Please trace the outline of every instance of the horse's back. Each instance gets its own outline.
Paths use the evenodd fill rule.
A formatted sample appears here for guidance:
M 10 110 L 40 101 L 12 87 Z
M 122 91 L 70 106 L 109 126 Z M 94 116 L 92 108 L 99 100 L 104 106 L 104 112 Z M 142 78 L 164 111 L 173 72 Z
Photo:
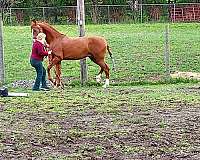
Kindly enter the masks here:
M 70 38 L 69 37 L 63 38 L 62 43 L 63 43 L 62 45 L 66 48 L 79 48 L 79 50 L 83 49 L 84 50 L 88 50 L 88 52 L 99 52 L 106 49 L 107 45 L 107 44 L 106 40 L 102 37 L 94 36 L 84 36 L 86 37 L 82 37 Z
M 91 37 L 87 37 L 88 41 L 91 43 L 97 43 L 103 45 L 107 45 L 107 43 L 105 39 L 105 38 L 98 36 L 89 36 Z
M 94 57 L 104 58 L 106 51 L 107 44 L 105 39 L 101 37 L 93 36 L 89 36 L 91 37 L 84 36 L 86 37 L 78 37 L 74 38 L 70 37 L 63 37 L 61 41 L 57 41 L 60 42 L 55 44 L 57 44 L 57 48 L 62 48 L 63 55 L 63 59 L 81 59 L 87 57 L 91 55 Z
M 62 40 L 63 45 L 70 45 L 68 46 L 75 45 L 86 45 L 88 43 L 86 38 L 84 37 L 78 37 L 74 38 L 70 37 L 64 37 Z
M 63 55 L 63 59 L 72 59 L 70 60 L 75 59 L 73 60 L 77 59 L 81 59 L 84 58 L 88 56 L 88 43 L 87 39 L 83 37 L 73 38 L 68 37 L 64 37 L 60 43 L 60 44 L 62 47 Z
M 91 53 L 98 53 L 103 52 L 101 53 L 105 52 L 104 53 L 106 52 L 107 44 L 106 40 L 102 37 L 94 36 L 90 36 L 92 37 L 87 37 L 88 41 L 88 47 Z

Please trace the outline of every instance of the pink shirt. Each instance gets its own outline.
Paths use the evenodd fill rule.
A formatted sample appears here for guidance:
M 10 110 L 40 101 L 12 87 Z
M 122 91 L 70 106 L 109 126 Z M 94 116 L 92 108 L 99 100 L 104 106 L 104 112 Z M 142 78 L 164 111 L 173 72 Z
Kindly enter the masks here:
M 38 60 L 43 61 L 44 56 L 48 56 L 48 52 L 45 50 L 44 45 L 40 42 L 36 40 L 33 44 L 32 49 L 31 58 Z

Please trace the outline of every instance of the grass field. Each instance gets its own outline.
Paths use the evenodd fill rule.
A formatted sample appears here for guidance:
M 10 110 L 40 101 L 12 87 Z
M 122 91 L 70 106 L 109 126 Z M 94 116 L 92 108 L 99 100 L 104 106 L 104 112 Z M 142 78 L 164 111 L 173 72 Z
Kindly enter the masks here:
M 111 70 L 111 80 L 116 84 L 143 81 L 155 81 L 162 80 L 165 72 L 164 57 L 164 38 L 165 24 L 125 24 L 121 25 L 88 25 L 86 28 L 86 35 L 99 35 L 105 37 L 109 43 L 116 61 L 117 70 L 114 74 Z M 21 27 L 5 27 L 4 32 L 5 50 L 6 78 L 6 82 L 9 83 L 18 80 L 34 79 L 34 72 L 29 63 L 29 54 L 31 50 L 31 34 L 30 27 Z M 170 24 L 170 51 L 171 49 L 170 59 L 171 71 L 192 71 L 199 72 L 200 70 L 198 63 L 199 55 L 200 50 L 198 46 L 200 40 L 198 32 L 200 28 L 198 24 Z M 63 61 L 62 64 L 63 78 L 72 79 L 75 84 L 79 83 L 80 69 L 79 61 Z M 78 30 L 76 26 L 67 26 L 55 26 L 59 31 L 69 36 L 74 37 L 78 35 Z M 99 68 L 88 59 L 88 66 L 89 82 L 93 81 L 98 72 Z M 112 69 L 112 64 L 110 59 L 107 55 L 107 61 Z
M 63 91 L 59 90 L 55 90 L 48 92 L 33 93 L 29 91 L 30 96 L 27 98 L 0 98 L 0 158 L 3 159 L 109 159 L 138 159 L 145 160 L 154 159 L 185 159 L 198 160 L 200 156 L 199 129 L 200 119 L 199 96 L 200 92 L 199 85 L 185 84 L 177 84 L 175 85 L 149 85 L 123 87 L 117 86 L 104 90 L 100 87 L 90 86 L 92 87 L 68 87 Z M 28 90 L 16 90 L 26 92 Z M 9 91 L 16 91 L 15 89 Z
M 79 61 L 63 62 L 62 65 L 63 76 L 66 84 L 65 90 L 53 89 L 49 92 L 32 92 L 30 87 L 28 88 L 21 87 L 15 88 L 9 87 L 9 92 L 28 92 L 30 97 L 5 97 L 7 98 L 0 97 L 0 159 L 94 159 L 112 160 L 139 159 L 143 160 L 156 159 L 162 160 L 177 159 L 198 160 L 200 156 L 200 95 L 200 84 L 187 80 L 174 80 L 175 84 L 162 84 L 159 82 L 154 85 L 149 82 L 156 82 L 163 79 L 165 69 L 163 64 L 164 24 L 126 24 L 122 25 L 92 25 L 87 26 L 87 35 L 100 35 L 106 37 L 112 48 L 113 53 L 117 63 L 117 72 L 111 72 L 111 85 L 108 89 L 104 89 L 93 80 L 99 68 L 88 61 L 89 69 L 89 84 L 81 88 L 79 80 Z M 35 74 L 29 63 L 29 54 L 31 47 L 30 27 L 5 27 L 4 32 L 6 71 L 7 85 L 16 80 L 32 80 Z M 200 40 L 198 34 L 199 24 L 170 24 L 171 56 L 171 70 L 190 71 L 199 72 L 198 55 L 199 57 L 199 49 L 198 45 Z M 59 30 L 70 36 L 76 36 L 78 29 L 74 26 L 54 26 Z M 112 62 L 107 58 L 108 64 Z

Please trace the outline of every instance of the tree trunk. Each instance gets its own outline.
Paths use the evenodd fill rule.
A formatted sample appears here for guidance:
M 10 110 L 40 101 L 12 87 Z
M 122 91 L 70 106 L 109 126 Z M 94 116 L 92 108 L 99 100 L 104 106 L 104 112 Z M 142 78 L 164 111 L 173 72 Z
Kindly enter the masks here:
M 92 0 L 92 19 L 94 24 L 95 22 L 95 25 L 98 21 L 98 9 L 97 4 L 98 6 L 98 1 L 96 0 Z

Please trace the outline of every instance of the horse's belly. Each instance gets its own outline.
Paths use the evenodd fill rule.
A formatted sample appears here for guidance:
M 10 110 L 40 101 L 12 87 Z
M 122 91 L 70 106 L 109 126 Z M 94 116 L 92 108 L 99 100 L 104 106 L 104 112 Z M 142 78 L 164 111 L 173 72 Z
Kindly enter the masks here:
M 88 51 L 89 53 L 87 45 L 88 44 L 84 41 L 80 41 L 79 43 L 75 41 L 66 41 L 68 42 L 64 43 L 66 45 L 63 45 L 63 58 L 67 60 L 67 59 L 74 60 L 81 59 L 87 57 L 89 55 Z
M 86 52 L 84 53 L 83 51 L 82 53 L 78 52 L 72 52 L 74 53 L 70 53 L 64 54 L 63 59 L 66 60 L 77 60 L 82 59 L 89 56 L 90 55 Z

